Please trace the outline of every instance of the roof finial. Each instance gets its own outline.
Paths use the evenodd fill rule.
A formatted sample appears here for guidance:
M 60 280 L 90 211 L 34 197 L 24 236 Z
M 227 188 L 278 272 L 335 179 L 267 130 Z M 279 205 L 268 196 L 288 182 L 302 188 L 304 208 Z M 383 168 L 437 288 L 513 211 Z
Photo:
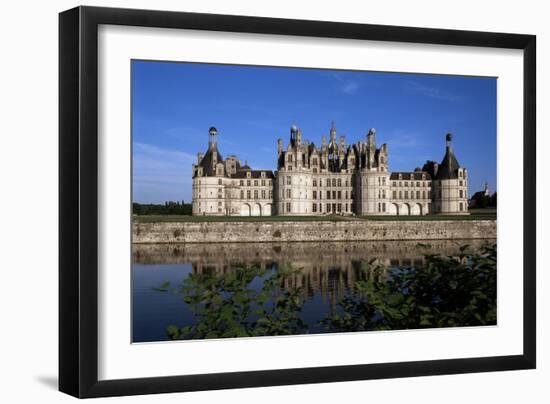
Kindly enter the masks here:
M 209 128 L 209 147 L 212 148 L 217 145 L 217 129 L 213 126 Z
M 453 136 L 450 132 L 446 134 L 446 145 L 447 149 L 451 149 Z

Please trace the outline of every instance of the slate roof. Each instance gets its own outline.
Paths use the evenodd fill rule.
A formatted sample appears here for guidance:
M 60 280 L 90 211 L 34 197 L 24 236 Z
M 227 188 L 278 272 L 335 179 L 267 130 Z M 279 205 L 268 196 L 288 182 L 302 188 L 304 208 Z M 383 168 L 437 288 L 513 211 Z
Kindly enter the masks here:
M 411 180 L 411 174 L 413 175 L 413 179 L 416 180 L 422 180 L 422 174 L 425 174 L 425 180 L 431 180 L 431 175 L 427 172 L 392 172 L 390 175 L 390 180 L 399 180 L 399 174 L 402 174 L 402 180 Z
M 223 157 L 219 152 L 216 145 L 212 146 L 214 147 L 209 148 L 204 156 L 198 165 L 203 168 L 204 176 L 215 176 L 215 167 L 213 167 L 213 151 L 217 152 L 217 163 L 223 163 Z
M 441 163 L 438 168 L 436 179 L 438 180 L 453 179 L 458 179 L 458 170 L 460 166 L 453 152 L 451 147 L 447 147 L 446 153 Z
M 247 172 L 250 172 L 251 174 L 250 178 L 254 179 L 258 179 L 262 178 L 260 173 L 264 172 L 265 174 L 265 179 L 273 179 L 274 175 L 272 171 L 268 170 L 257 170 L 241 169 L 231 176 L 231 178 L 247 178 Z

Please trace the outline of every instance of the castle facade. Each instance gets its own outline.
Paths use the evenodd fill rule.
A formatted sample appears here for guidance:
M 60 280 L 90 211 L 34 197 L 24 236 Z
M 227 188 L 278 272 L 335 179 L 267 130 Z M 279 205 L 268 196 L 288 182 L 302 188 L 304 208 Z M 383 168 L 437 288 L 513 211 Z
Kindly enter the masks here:
M 269 170 L 254 170 L 246 164 L 242 165 L 239 159 L 233 155 L 223 159 L 217 148 L 217 130 L 213 126 L 209 131 L 209 147 L 205 154 L 198 153 L 197 164 L 193 164 L 193 215 L 218 216 L 267 216 L 274 215 L 297 216 L 310 216 L 331 214 L 372 216 L 377 215 L 420 215 L 433 214 L 460 215 L 468 214 L 468 171 L 459 165 L 452 148 L 452 134 L 446 134 L 446 152 L 440 164 L 430 161 L 410 172 L 389 172 L 387 143 L 377 147 L 375 130 L 370 128 L 365 140 L 348 145 L 343 135 L 338 138 L 334 122 L 331 127 L 329 142 L 324 135 L 320 146 L 302 138 L 302 131 L 294 125 L 290 130 L 290 140 L 285 150 L 282 138 L 277 143 L 278 163 L 275 173 Z

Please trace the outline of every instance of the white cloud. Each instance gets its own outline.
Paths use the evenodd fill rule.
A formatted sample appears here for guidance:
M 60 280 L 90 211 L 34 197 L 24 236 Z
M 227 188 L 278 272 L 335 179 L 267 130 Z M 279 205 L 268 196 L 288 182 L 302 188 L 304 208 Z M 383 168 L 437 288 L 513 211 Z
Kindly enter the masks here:
M 196 161 L 196 157 L 188 153 L 159 147 L 154 145 L 137 142 L 133 144 L 133 192 L 135 201 L 144 203 L 151 202 L 163 202 L 166 200 L 179 200 L 183 199 L 187 200 L 191 200 L 192 168 L 192 164 Z
M 353 80 L 349 80 L 342 77 L 340 74 L 336 73 L 332 73 L 332 77 L 335 78 L 338 83 L 338 90 L 348 95 L 353 95 L 359 90 L 360 86 L 358 82 Z
M 406 81 L 404 85 L 405 91 L 409 92 L 440 100 L 454 102 L 458 101 L 462 98 L 461 96 L 444 91 L 437 87 L 426 86 L 415 81 Z

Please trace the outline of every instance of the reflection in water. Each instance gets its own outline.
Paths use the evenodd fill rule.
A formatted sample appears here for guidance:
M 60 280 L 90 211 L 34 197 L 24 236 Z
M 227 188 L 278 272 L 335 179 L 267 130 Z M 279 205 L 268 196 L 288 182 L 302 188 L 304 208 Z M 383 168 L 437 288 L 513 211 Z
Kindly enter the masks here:
M 211 338 L 228 336 L 293 334 L 367 330 L 494 324 L 496 320 L 496 258 L 485 247 L 495 240 L 442 241 L 430 241 L 429 247 L 407 241 L 375 242 L 181 244 L 177 245 L 133 245 L 133 306 L 134 342 L 162 340 L 173 338 Z M 437 254 L 446 259 L 431 256 Z

